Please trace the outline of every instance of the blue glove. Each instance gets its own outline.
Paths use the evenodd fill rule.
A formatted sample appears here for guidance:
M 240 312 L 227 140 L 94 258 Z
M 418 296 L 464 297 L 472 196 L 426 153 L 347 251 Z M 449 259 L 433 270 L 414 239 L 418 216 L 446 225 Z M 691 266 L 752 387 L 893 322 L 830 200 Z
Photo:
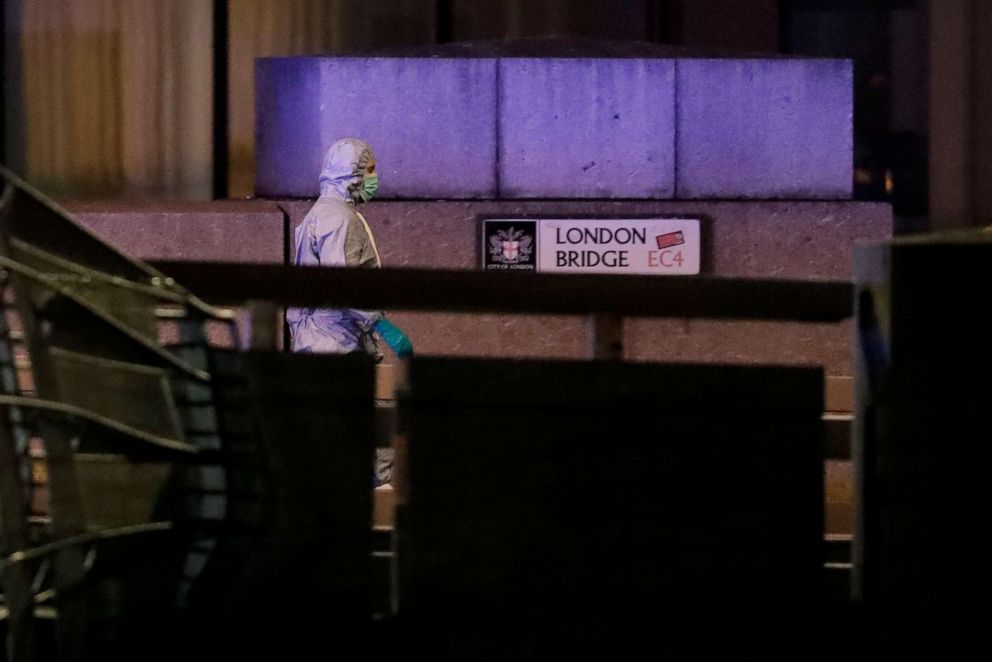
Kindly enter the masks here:
M 372 327 L 383 339 L 396 354 L 399 358 L 407 358 L 413 355 L 413 346 L 411 341 L 402 330 L 384 318 L 376 322 Z

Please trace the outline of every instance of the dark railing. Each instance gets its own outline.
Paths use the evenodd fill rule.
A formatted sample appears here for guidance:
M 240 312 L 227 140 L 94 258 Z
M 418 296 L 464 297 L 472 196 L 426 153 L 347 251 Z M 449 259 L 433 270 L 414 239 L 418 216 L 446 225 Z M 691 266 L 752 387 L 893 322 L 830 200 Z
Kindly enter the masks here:
M 712 276 L 678 277 L 538 274 L 395 268 L 372 270 L 230 263 L 153 262 L 154 266 L 206 300 L 219 305 L 237 305 L 256 300 L 270 301 L 279 305 L 304 307 L 335 306 L 432 311 L 540 314 L 613 314 L 627 316 L 773 320 L 777 321 L 836 322 L 853 316 L 853 286 L 848 282 L 729 278 Z
M 364 269 L 225 263 L 161 261 L 152 264 L 214 305 L 251 305 L 253 310 L 253 344 L 260 347 L 274 346 L 279 306 L 319 307 L 344 306 L 373 309 L 490 313 L 589 315 L 590 357 L 600 359 L 622 358 L 622 316 L 788 321 L 819 323 L 839 322 L 853 315 L 853 284 L 839 281 L 807 281 L 776 279 L 743 279 L 712 276 L 678 277 L 546 274 L 396 268 Z M 825 416 L 827 458 L 845 461 L 850 458 L 850 415 Z

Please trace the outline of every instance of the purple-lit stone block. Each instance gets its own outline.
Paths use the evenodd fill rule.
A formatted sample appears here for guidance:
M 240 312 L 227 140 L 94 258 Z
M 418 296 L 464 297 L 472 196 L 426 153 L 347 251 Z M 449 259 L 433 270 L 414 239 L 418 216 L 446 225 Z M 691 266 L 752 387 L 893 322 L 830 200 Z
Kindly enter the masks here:
M 677 198 L 736 198 L 843 199 L 851 197 L 853 150 L 852 123 L 852 64 L 847 60 L 786 59 L 687 59 L 678 61 Z
M 675 65 L 671 59 L 515 59 L 500 59 L 499 94 L 500 157 L 499 184 L 501 198 L 671 198 L 674 192 L 675 142 Z
M 331 143 L 342 137 L 359 137 L 369 142 L 376 154 L 381 183 L 380 198 L 427 197 L 450 198 L 488 198 L 496 196 L 496 59 L 298 57 L 261 59 L 256 64 L 256 194 L 268 196 L 311 197 L 318 194 L 318 178 L 324 152 Z
M 270 58 L 257 60 L 255 66 L 256 127 L 255 132 L 255 192 L 257 196 L 276 197 L 316 196 L 318 189 L 318 177 L 324 149 L 320 131 L 320 71 L 318 58 Z

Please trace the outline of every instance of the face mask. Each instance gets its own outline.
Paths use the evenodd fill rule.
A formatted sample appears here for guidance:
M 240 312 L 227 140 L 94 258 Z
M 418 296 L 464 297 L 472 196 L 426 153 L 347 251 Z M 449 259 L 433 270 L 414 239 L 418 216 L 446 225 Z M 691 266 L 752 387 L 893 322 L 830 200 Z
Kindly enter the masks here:
M 378 177 L 377 172 L 364 176 L 362 187 L 360 194 L 362 201 L 367 202 L 376 196 L 379 186 Z

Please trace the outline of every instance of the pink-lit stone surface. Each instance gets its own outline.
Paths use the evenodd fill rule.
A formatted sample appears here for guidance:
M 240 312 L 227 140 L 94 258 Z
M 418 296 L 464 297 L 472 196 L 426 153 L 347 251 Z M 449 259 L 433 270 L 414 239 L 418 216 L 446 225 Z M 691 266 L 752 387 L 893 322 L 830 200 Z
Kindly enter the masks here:
M 285 214 L 277 205 L 261 200 L 226 200 L 213 202 L 106 202 L 68 203 L 63 206 L 80 222 L 123 252 L 143 260 L 170 259 L 178 260 L 271 263 L 283 263 L 285 259 Z M 237 309 L 237 321 L 241 344 L 248 345 L 251 319 L 246 309 Z M 211 342 L 224 346 L 230 343 L 230 334 L 218 324 L 210 324 L 207 331 Z M 162 328 L 162 343 L 179 341 L 175 325 L 164 324 Z
M 477 269 L 480 219 L 487 217 L 539 217 L 597 216 L 605 218 L 652 215 L 700 217 L 703 225 L 703 273 L 735 277 L 818 279 L 851 279 L 853 243 L 885 238 L 891 235 L 890 207 L 877 203 L 809 201 L 516 201 L 378 201 L 362 208 L 375 233 L 385 265 L 428 268 Z M 139 258 L 264 262 L 281 262 L 293 249 L 293 231 L 313 203 L 307 200 L 279 201 L 254 200 L 207 203 L 105 204 L 92 203 L 69 205 L 79 220 L 115 245 Z M 625 353 L 629 360 L 775 363 L 823 365 L 831 375 L 850 375 L 850 325 L 629 318 L 625 322 Z M 589 355 L 585 320 L 579 317 L 421 313 L 395 312 L 390 316 L 410 334 L 419 353 L 471 356 L 582 358 Z
M 284 259 L 284 213 L 276 205 L 262 200 L 232 201 L 211 202 L 108 202 L 68 203 L 64 205 L 75 218 L 117 248 L 135 257 L 148 260 L 161 259 L 282 263 Z
M 703 220 L 703 273 L 725 276 L 818 279 L 851 279 L 853 246 L 856 240 L 875 240 L 891 236 L 891 210 L 887 204 L 839 201 L 835 202 L 778 201 L 758 202 L 730 201 L 547 201 L 397 201 L 373 202 L 363 206 L 361 210 L 375 232 L 384 265 L 435 268 L 476 268 L 478 259 L 478 221 L 483 218 L 527 218 L 585 216 L 608 218 L 652 215 L 697 217 Z M 312 200 L 276 201 L 289 215 L 290 235 L 312 205 Z
M 515 201 L 386 201 L 367 204 L 362 211 L 376 234 L 384 265 L 435 268 L 474 269 L 478 262 L 479 219 L 487 217 L 545 217 L 574 215 L 612 217 L 655 215 L 700 217 L 703 222 L 703 273 L 736 277 L 850 280 L 852 273 L 852 250 L 855 242 L 890 237 L 892 221 L 889 205 L 857 202 L 809 202 Z M 625 353 L 629 360 L 775 363 L 823 365 L 830 374 L 850 375 L 850 324 L 822 324 L 685 320 L 626 319 L 625 323 Z M 410 334 L 419 353 L 451 355 L 580 358 L 588 356 L 588 343 L 583 318 L 542 316 L 479 316 L 396 312 L 390 316 Z M 291 232 L 310 208 L 312 201 L 279 201 L 289 217 Z

